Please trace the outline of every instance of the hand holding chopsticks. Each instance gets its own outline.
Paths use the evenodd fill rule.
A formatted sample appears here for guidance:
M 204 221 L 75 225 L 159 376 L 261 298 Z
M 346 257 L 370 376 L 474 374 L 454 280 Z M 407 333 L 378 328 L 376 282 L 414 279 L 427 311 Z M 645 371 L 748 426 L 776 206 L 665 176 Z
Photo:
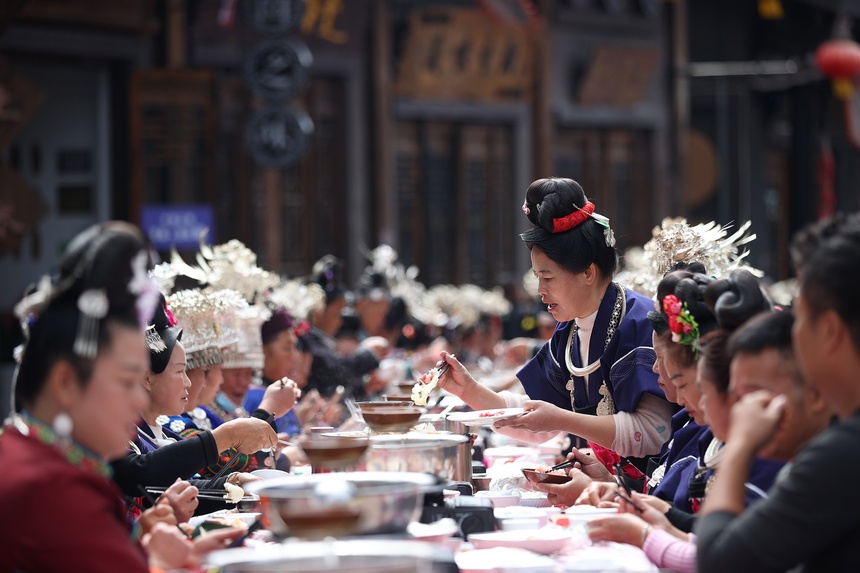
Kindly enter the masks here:
M 226 463 L 211 479 L 213 481 L 218 479 L 224 476 L 233 465 L 242 453 L 242 452 L 237 450 L 234 454 Z

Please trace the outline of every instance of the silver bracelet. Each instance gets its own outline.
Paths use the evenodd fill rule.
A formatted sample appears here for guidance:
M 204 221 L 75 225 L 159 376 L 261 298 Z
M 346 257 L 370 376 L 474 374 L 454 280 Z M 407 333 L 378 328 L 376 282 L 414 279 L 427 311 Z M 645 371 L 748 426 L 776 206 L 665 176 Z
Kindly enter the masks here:
M 643 527 L 642 529 L 641 538 L 641 542 L 640 546 L 644 546 L 647 537 L 651 527 L 650 525 L 646 523 Z

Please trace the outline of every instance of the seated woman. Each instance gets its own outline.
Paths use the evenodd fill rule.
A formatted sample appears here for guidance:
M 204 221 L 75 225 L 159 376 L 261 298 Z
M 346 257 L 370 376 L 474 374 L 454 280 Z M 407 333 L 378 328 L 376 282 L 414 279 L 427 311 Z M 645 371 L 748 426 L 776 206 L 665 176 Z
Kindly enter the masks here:
M 2 571 L 62 572 L 73 569 L 97 573 L 146 573 L 149 569 L 142 547 L 132 541 L 120 490 L 112 480 L 108 458 L 123 455 L 134 432 L 135 422 L 147 399 L 139 381 L 148 366 L 140 317 L 150 316 L 158 295 L 145 276 L 146 251 L 144 240 L 137 229 L 125 223 L 110 222 L 90 228 L 72 241 L 60 265 L 57 279 L 44 278 L 36 292 L 19 303 L 15 311 L 26 325 L 27 338 L 15 382 L 14 398 L 15 412 L 0 438 L 0 465 L 7 470 L 0 474 L 0 534 L 3 540 Z M 149 540 L 178 535 L 178 529 L 155 527 Z
M 233 449 L 248 455 L 275 444 L 277 439 L 271 425 L 257 418 L 245 418 L 224 423 L 214 430 L 200 433 L 186 440 L 172 430 L 163 428 L 158 417 L 180 414 L 187 403 L 187 391 L 191 384 L 186 374 L 186 356 L 180 340 L 182 332 L 178 326 L 172 325 L 162 299 L 154 314 L 154 333 L 148 337 L 150 363 L 145 376 L 141 380 L 150 397 L 149 405 L 142 410 L 136 438 L 131 442 L 132 454 L 114 463 L 118 482 L 129 495 L 138 496 L 146 486 L 166 487 L 179 478 L 187 480 L 208 466 L 217 465 L 222 458 L 218 453 Z M 216 482 L 191 480 L 192 484 L 205 489 L 221 488 L 226 479 L 237 486 L 256 478 L 235 470 L 228 478 L 219 478 Z

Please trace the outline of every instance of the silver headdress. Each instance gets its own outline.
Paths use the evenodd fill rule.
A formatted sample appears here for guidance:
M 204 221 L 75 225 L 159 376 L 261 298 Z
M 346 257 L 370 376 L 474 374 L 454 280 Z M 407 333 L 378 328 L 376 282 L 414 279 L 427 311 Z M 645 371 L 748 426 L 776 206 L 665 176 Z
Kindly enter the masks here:
M 652 237 L 641 250 L 634 248 L 625 252 L 625 269 L 616 275 L 616 281 L 650 297 L 655 296 L 657 286 L 665 273 L 679 263 L 699 262 L 703 264 L 708 274 L 716 278 L 727 278 L 733 270 L 744 268 L 758 277 L 764 275 L 761 271 L 745 264 L 744 260 L 750 252 L 742 247 L 757 238 L 755 234 L 746 235 L 752 223 L 747 221 L 732 234 L 727 234 L 732 225 L 721 226 L 714 221 L 691 226 L 682 218 L 667 218 L 652 230 Z
M 326 301 L 325 292 L 320 285 L 313 283 L 307 283 L 301 279 L 294 279 L 281 282 L 266 294 L 267 303 L 272 307 L 285 309 L 295 321 L 307 320 L 313 310 L 319 310 L 325 307 Z
M 180 291 L 170 295 L 167 299 L 168 306 L 183 329 L 183 338 L 182 342 L 187 356 L 188 370 L 220 364 L 224 361 L 218 342 L 220 326 L 216 318 L 218 302 L 214 293 L 194 289 Z
M 472 284 L 458 285 L 439 285 L 432 287 L 428 290 L 427 295 L 433 305 L 437 306 L 447 317 L 448 327 L 461 328 L 470 328 L 476 325 L 483 315 L 496 316 L 502 316 L 511 311 L 511 303 L 504 296 L 500 288 L 489 291 Z

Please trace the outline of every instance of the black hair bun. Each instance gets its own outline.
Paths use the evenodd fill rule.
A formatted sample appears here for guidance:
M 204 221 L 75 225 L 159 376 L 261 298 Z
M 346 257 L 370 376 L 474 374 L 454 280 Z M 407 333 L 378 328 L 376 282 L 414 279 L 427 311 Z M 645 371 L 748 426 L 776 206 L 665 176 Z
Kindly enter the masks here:
M 163 295 L 155 310 L 152 320 L 156 332 L 164 343 L 166 349 L 159 351 L 154 350 L 150 347 L 150 368 L 152 372 L 158 374 L 164 372 L 175 348 L 177 342 L 181 340 L 182 330 L 180 326 L 171 326 L 171 321 L 169 317 L 165 299 Z
M 732 272 L 729 278 L 715 281 L 707 289 L 705 297 L 708 305 L 716 317 L 721 327 L 730 330 L 736 329 L 753 316 L 761 312 L 772 308 L 771 303 L 761 288 L 757 278 L 745 269 L 739 269 Z
M 586 196 L 581 186 L 575 180 L 563 178 L 547 178 L 534 181 L 529 187 L 527 191 L 524 205 L 528 219 L 534 224 L 551 233 L 553 232 L 554 224 L 553 219 L 567 216 L 577 209 L 585 206 L 587 202 Z
M 691 272 L 687 270 L 679 270 L 667 273 L 658 285 L 657 298 L 661 313 L 668 319 L 662 307 L 663 301 L 666 296 L 671 294 L 676 296 L 681 303 L 685 303 L 688 310 L 692 315 L 698 325 L 701 336 L 717 328 L 719 325 L 711 309 L 706 303 L 705 294 L 709 286 L 715 280 L 705 274 Z

